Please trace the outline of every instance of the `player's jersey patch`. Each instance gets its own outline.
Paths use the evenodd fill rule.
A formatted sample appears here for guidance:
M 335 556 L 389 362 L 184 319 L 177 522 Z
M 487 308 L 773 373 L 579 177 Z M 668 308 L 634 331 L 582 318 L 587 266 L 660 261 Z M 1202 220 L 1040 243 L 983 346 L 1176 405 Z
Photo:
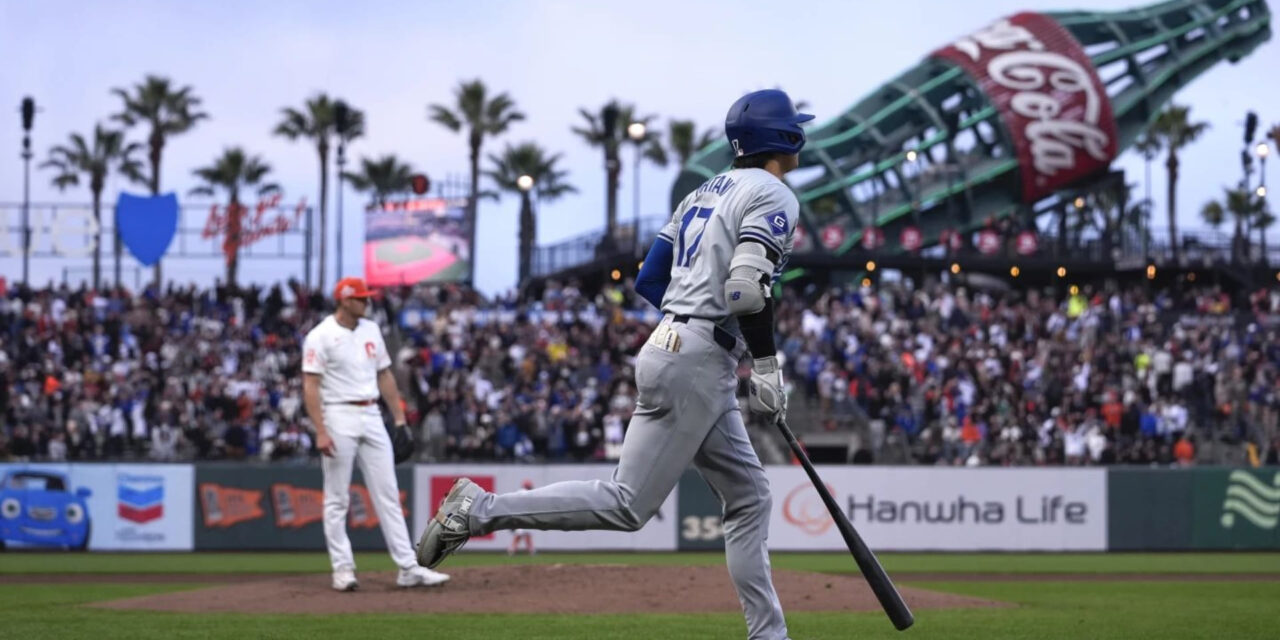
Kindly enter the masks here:
M 789 223 L 785 212 L 778 212 L 768 216 L 769 224 L 771 231 L 774 236 L 784 236 L 788 230 Z

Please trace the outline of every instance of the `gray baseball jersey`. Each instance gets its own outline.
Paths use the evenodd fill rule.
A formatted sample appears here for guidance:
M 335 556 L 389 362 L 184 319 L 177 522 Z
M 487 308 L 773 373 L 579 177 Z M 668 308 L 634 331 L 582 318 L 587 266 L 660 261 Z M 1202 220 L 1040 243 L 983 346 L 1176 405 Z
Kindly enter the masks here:
M 723 291 L 736 245 L 747 238 L 764 243 L 780 256 L 778 271 L 791 251 L 799 203 L 786 185 L 762 169 L 742 169 L 715 176 L 686 198 L 661 233 L 674 247 L 672 278 L 661 306 L 667 314 L 636 357 L 637 406 L 627 430 L 618 466 L 610 481 L 564 481 L 524 492 L 479 495 L 472 505 L 467 522 L 472 536 L 507 529 L 587 530 L 596 529 L 635 531 L 644 526 L 692 463 L 723 504 L 723 527 L 728 568 L 743 608 L 749 640 L 782 640 L 788 637 L 785 619 L 772 582 L 767 540 L 772 498 L 765 472 L 752 447 L 738 405 L 736 368 L 746 349 L 740 338 L 731 347 L 714 337 L 729 315 Z M 677 321 L 676 315 L 694 316 Z
M 750 239 L 765 245 L 779 257 L 774 277 L 779 275 L 794 246 L 794 226 L 798 218 L 798 201 L 788 186 L 764 169 L 734 169 L 716 176 L 685 197 L 658 236 L 673 244 L 673 261 L 671 279 L 662 302 L 662 310 L 668 313 L 721 320 L 729 316 L 724 290 L 734 252 L 742 241 Z

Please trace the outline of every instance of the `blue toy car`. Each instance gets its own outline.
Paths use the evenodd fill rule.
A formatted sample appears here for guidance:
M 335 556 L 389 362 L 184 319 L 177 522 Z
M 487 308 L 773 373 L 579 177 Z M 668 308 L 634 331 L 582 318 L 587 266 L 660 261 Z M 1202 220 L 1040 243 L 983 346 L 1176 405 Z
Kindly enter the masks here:
M 18 470 L 6 473 L 0 487 L 0 550 L 10 543 L 17 543 L 25 546 L 56 547 L 81 550 L 87 547 L 90 535 L 90 519 L 86 502 L 92 491 L 82 487 L 73 493 L 68 490 L 66 475 L 46 471 Z

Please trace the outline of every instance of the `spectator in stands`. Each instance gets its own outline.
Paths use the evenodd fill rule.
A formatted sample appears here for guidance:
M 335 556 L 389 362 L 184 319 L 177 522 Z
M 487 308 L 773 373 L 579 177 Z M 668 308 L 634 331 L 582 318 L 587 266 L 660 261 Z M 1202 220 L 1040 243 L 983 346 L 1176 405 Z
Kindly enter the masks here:
M 49 436 L 47 445 L 44 447 L 45 451 L 44 459 L 53 462 L 65 462 L 67 459 L 68 451 L 65 439 L 65 435 L 61 432 L 55 432 Z
M 8 448 L 11 459 L 21 462 L 26 462 L 31 460 L 37 455 L 37 449 L 35 443 L 30 437 L 29 428 L 25 425 L 17 425 L 14 430 L 9 443 Z
M 1273 438 L 1271 445 L 1264 458 L 1264 464 L 1271 466 L 1280 466 L 1280 436 Z
M 149 456 L 152 460 L 160 462 L 171 462 L 179 459 L 179 450 L 181 443 L 181 432 L 166 421 L 152 429 Z
M 876 286 L 782 291 L 777 308 L 778 345 L 793 388 L 794 424 L 853 432 L 862 458 L 878 463 L 970 464 L 1145 463 L 1174 460 L 1180 434 L 1228 444 L 1253 442 L 1265 453 L 1280 430 L 1280 347 L 1272 314 L 1280 309 L 1280 294 L 1264 290 L 1249 295 L 1251 328 L 1231 324 L 1232 301 L 1216 289 L 1083 288 L 1064 300 L 1036 291 L 994 291 L 941 282 L 919 287 L 887 281 Z M 298 338 L 324 313 L 323 300 L 293 282 L 267 291 L 170 287 L 165 293 L 14 288 L 0 303 L 0 435 L 38 459 L 54 452 L 61 437 L 69 459 L 177 456 L 182 459 L 250 455 L 275 461 L 311 455 L 297 384 Z M 422 456 L 430 460 L 512 458 L 596 460 L 611 454 L 618 417 L 624 425 L 634 400 L 627 370 L 652 321 L 626 289 L 611 286 L 593 295 L 575 283 L 550 283 L 542 298 L 519 303 L 510 295 L 486 303 L 465 287 L 404 287 L 387 291 L 389 302 L 422 320 L 404 325 L 405 347 L 396 359 L 405 365 Z M 175 454 L 166 453 L 167 429 L 181 432 Z M 761 441 L 774 436 L 767 425 L 752 424 Z
M 1189 466 L 1194 464 L 1194 447 L 1191 442 L 1190 438 L 1179 435 L 1173 447 L 1173 456 L 1179 466 Z

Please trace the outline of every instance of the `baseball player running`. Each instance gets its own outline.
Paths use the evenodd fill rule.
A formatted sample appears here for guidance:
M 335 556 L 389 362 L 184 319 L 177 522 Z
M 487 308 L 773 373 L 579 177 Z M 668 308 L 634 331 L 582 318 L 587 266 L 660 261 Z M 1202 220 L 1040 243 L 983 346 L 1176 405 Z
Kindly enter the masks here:
M 374 322 L 363 317 L 372 293 L 360 278 L 346 278 L 337 283 L 333 295 L 338 308 L 308 333 L 304 341 L 303 378 L 305 408 L 316 430 L 316 446 L 323 455 L 321 462 L 324 479 L 324 531 L 332 566 L 332 587 L 340 591 L 352 591 L 358 588 L 351 545 L 345 527 L 350 498 L 349 489 L 354 463 L 359 462 L 391 556 L 400 569 L 396 581 L 399 587 L 434 586 L 449 580 L 449 576 L 417 566 L 402 511 L 394 466 L 392 445 L 378 406 L 379 395 L 388 403 L 397 428 L 406 423 L 398 389 L 390 367 L 391 363 L 380 329 Z
M 457 481 L 422 534 L 416 555 L 420 564 L 433 569 L 471 537 L 502 529 L 586 530 L 591 529 L 637 531 L 655 514 L 690 462 L 699 470 L 721 501 L 728 568 L 743 607 L 749 639 L 786 639 L 788 629 L 772 583 L 767 544 L 771 497 L 766 475 L 752 448 L 736 400 L 736 366 L 747 347 L 754 356 L 749 405 L 752 410 L 778 419 L 786 409 L 782 377 L 775 354 L 771 285 L 791 251 L 799 203 L 781 177 L 796 166 L 806 138 L 800 124 L 814 117 L 797 111 L 785 92 L 770 90 L 747 94 L 728 110 L 725 133 L 735 152 L 734 168 L 707 181 L 683 200 L 647 255 L 635 288 L 665 315 L 638 354 L 636 367 L 637 407 L 624 441 L 620 461 L 610 481 L 574 481 L 557 483 L 528 491 L 498 495 L 484 491 L 466 478 Z
M 514 529 L 512 533 L 513 537 L 508 550 L 508 556 L 514 556 L 518 551 L 521 541 L 524 541 L 527 553 L 531 556 L 536 554 L 531 531 L 526 529 Z M 522 484 L 522 490 L 527 491 L 534 488 L 532 481 L 525 479 Z

